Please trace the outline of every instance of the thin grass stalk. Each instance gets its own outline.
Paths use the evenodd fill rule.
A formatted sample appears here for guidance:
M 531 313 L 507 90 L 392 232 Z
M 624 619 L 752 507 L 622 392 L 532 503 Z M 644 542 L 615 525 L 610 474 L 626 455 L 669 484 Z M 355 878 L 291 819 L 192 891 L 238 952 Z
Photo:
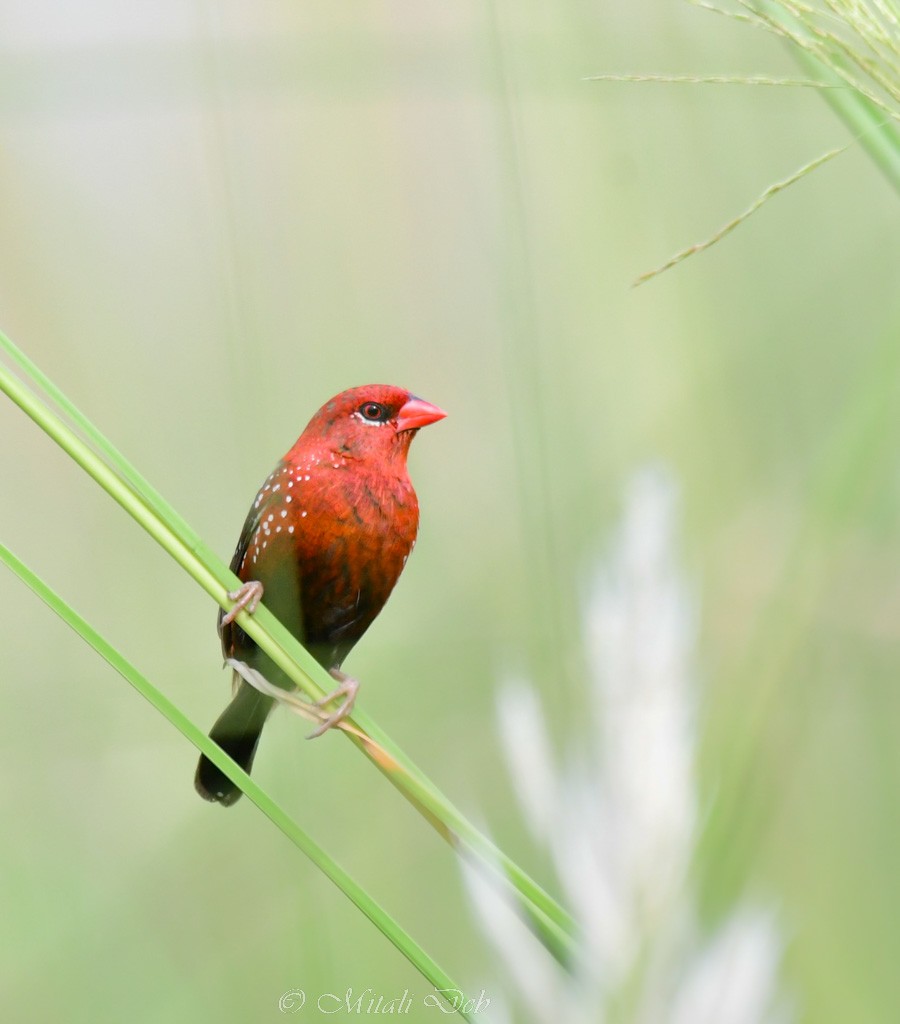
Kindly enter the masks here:
M 535 629 L 525 640 L 529 656 L 539 665 L 546 650 L 568 647 L 573 640 L 566 595 L 554 567 L 561 561 L 554 534 L 542 520 L 542 510 L 552 507 L 555 489 L 553 484 L 554 440 L 547 408 L 547 377 L 553 370 L 553 359 L 543 345 L 537 296 L 540 292 L 528 190 L 528 183 L 514 63 L 509 49 L 502 0 L 490 0 L 482 8 L 487 80 L 491 94 L 500 171 L 503 177 L 500 212 L 503 256 L 498 262 L 497 282 L 504 327 L 500 334 L 504 389 L 511 430 L 515 481 L 518 488 L 517 517 L 528 555 L 526 597 Z M 560 664 L 556 659 L 552 669 L 559 672 Z
M 787 39 L 794 57 L 805 71 L 826 84 L 843 87 L 822 90 L 823 97 L 843 121 L 898 193 L 900 193 L 900 133 L 895 120 L 898 116 L 896 111 L 886 113 L 882 103 L 873 101 L 865 90 L 840 67 L 840 57 L 832 52 L 823 54 L 811 45 L 804 45 L 804 37 L 809 35 L 808 26 L 795 18 L 780 4 L 763 0 L 758 5 L 765 18 L 766 26 Z
M 790 41 L 794 47 L 800 49 L 830 68 L 834 74 L 848 86 L 863 95 L 888 118 L 896 118 L 896 113 L 866 83 L 855 76 L 848 65 L 846 44 L 835 36 L 820 29 L 810 21 L 804 21 L 796 8 L 787 3 L 769 4 L 762 0 L 758 4 L 747 0 L 737 0 L 743 7 L 751 12 L 754 23 Z M 865 70 L 854 57 L 849 64 L 855 64 Z
M 654 278 L 692 256 L 709 249 L 729 234 L 756 212 L 775 195 L 787 188 L 812 171 L 845 151 L 847 147 L 841 147 L 827 152 L 809 162 L 788 177 L 772 184 L 747 208 L 703 241 L 689 246 L 681 250 L 657 267 L 641 274 L 633 281 L 632 287 L 637 287 Z
M 57 593 L 0 542 L 0 560 L 26 584 L 38 597 L 84 640 L 143 697 L 234 782 L 258 808 L 381 932 L 434 987 L 452 1009 L 470 1022 L 477 1019 L 465 1009 L 469 1002 L 462 998 L 453 999 L 451 993 L 461 993 L 461 989 L 378 902 L 372 897 L 305 832 L 261 786 L 240 767 L 116 649 L 95 630 Z
M 37 370 L 36 381 L 122 471 L 116 473 L 47 406 L 0 365 L 0 388 L 117 501 L 223 608 L 231 605 L 226 594 L 240 582 L 143 478 L 68 399 L 0 331 L 0 344 L 29 376 Z M 350 720 L 359 732 L 346 734 L 453 847 L 474 856 L 480 863 L 499 870 L 499 875 L 548 949 L 564 963 L 570 959 L 575 928 L 570 916 L 525 872 L 477 830 L 369 718 L 357 708 Z M 241 626 L 310 698 L 319 699 L 328 689 L 331 679 L 306 650 L 263 605 L 251 617 L 244 611 L 236 618 Z
M 871 62 L 852 50 L 850 60 L 846 59 L 847 43 L 843 39 L 838 49 L 823 42 L 821 33 L 817 37 L 810 18 L 802 19 L 800 5 L 774 0 L 737 0 L 744 11 L 727 10 L 708 0 L 688 0 L 693 6 L 773 33 L 789 44 L 794 57 L 807 73 L 829 87 L 822 89 L 823 96 L 845 123 L 896 190 L 900 192 L 900 130 L 897 125 L 900 113 L 874 94 L 851 70 L 853 64 L 869 75 Z M 883 54 L 883 64 L 892 69 L 893 77 L 884 78 L 884 68 L 877 68 L 875 80 L 888 81 L 887 94 L 894 97 L 900 85 L 896 77 L 900 51 L 898 13 L 876 0 L 874 4 L 886 23 L 879 31 L 865 31 L 859 20 L 859 11 L 865 11 L 865 4 L 853 4 L 854 23 L 846 12 L 841 17 L 842 22 L 854 29 L 864 44 L 872 42 Z M 815 13 L 812 7 L 804 6 L 803 11 Z M 866 11 L 867 24 L 871 24 L 870 12 Z
M 900 357 L 895 332 L 888 330 L 855 381 L 848 388 L 840 411 L 824 436 L 810 483 L 804 516 L 773 595 L 755 625 L 738 678 L 739 690 L 746 695 L 720 765 L 716 804 L 705 831 L 702 855 L 697 866 L 697 877 L 717 878 L 721 893 L 733 893 L 747 869 L 744 859 L 771 807 L 764 789 L 754 785 L 754 761 L 763 749 L 763 736 L 779 718 L 778 708 L 789 699 L 819 701 L 822 696 L 798 690 L 799 680 L 809 678 L 805 641 L 814 633 L 821 595 L 832 585 L 837 564 L 836 529 L 856 524 L 871 495 L 874 482 L 892 462 L 900 395 Z M 794 719 L 789 742 L 800 748 L 805 740 Z M 798 720 L 808 724 L 809 715 Z
M 871 8 L 862 0 L 822 0 L 827 10 L 798 0 L 735 0 L 739 10 L 728 9 L 708 0 L 686 0 L 693 6 L 769 32 L 787 42 L 809 79 L 792 79 L 761 76 L 630 74 L 605 74 L 586 77 L 584 81 L 689 84 L 730 84 L 817 87 L 898 193 L 900 190 L 900 108 L 900 16 L 880 0 L 870 0 Z M 768 187 L 747 209 L 703 241 L 684 248 L 657 267 L 638 276 L 632 285 L 640 285 L 688 258 L 715 245 L 773 197 L 849 147 L 835 148 L 812 160 L 786 178 Z

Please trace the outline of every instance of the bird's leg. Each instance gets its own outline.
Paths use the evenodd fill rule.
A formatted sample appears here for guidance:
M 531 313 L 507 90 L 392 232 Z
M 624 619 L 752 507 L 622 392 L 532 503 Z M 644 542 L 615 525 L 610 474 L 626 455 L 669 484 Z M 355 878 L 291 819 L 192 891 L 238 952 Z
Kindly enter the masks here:
M 312 707 L 321 708 L 342 696 L 345 698 L 338 708 L 324 719 L 320 725 L 306 737 L 309 739 L 318 737 L 339 723 L 349 715 L 353 708 L 359 687 L 359 681 L 336 668 L 331 668 L 330 673 L 339 683 L 338 687 L 321 699 L 315 702 Z
M 261 582 L 256 580 L 246 581 L 238 590 L 228 592 L 227 597 L 235 602 L 231 609 L 221 618 L 221 626 L 231 623 L 240 612 L 246 608 L 249 614 L 253 614 L 261 601 L 263 594 L 263 586 Z
M 314 738 L 337 725 L 350 714 L 359 688 L 359 681 L 335 669 L 330 670 L 330 674 L 339 681 L 339 687 L 318 701 L 312 702 L 305 699 L 297 693 L 283 689 L 270 683 L 260 673 L 243 662 L 229 657 L 225 662 L 226 666 L 232 668 L 236 675 L 265 695 L 271 698 L 311 721 L 318 723 L 317 728 L 306 738 Z M 341 696 L 346 696 L 344 702 L 333 712 L 329 715 L 319 709 Z
M 315 705 L 295 692 L 289 691 L 270 683 L 262 674 L 245 663 L 236 659 L 230 658 L 225 660 L 225 665 L 231 668 L 237 677 L 247 683 L 266 696 L 271 698 L 312 722 L 321 723 L 323 718 L 323 713 L 317 709 Z

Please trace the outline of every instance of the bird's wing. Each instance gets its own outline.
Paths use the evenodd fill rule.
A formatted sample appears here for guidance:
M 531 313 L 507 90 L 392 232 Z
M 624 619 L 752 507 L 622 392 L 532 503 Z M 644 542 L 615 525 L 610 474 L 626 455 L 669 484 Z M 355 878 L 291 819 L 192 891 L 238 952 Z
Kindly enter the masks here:
M 258 527 L 263 509 L 252 506 L 246 519 L 237 545 L 229 565 L 231 571 L 240 577 L 240 571 L 251 539 Z M 217 618 L 217 629 L 222 641 L 222 647 L 225 657 L 231 657 L 234 650 L 235 631 L 244 632 L 234 622 L 230 622 L 223 626 L 222 621 L 226 611 L 220 607 Z

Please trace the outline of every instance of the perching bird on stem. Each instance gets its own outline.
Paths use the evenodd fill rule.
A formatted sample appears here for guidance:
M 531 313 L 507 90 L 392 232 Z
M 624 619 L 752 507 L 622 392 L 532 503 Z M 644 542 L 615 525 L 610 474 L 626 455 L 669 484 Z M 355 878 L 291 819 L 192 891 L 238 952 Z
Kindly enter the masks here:
M 272 684 L 290 690 L 294 685 L 233 619 L 243 607 L 252 612 L 261 600 L 340 684 L 330 695 L 310 707 L 321 723 L 311 736 L 319 735 L 350 714 L 359 684 L 339 670 L 342 662 L 384 606 L 414 546 L 418 524 L 418 502 L 407 472 L 407 454 L 416 430 L 444 418 L 444 411 L 395 386 L 370 385 L 347 390 L 324 404 L 260 488 L 245 523 L 230 566 L 244 585 L 230 596 L 236 602 L 229 612 L 219 611 L 218 626 L 225 658 L 243 666 L 243 677 L 235 671 L 235 695 L 209 736 L 249 773 L 272 699 L 244 680 L 256 671 Z M 202 797 L 230 807 L 242 791 L 205 756 L 201 756 L 194 783 Z M 332 713 L 316 710 L 344 698 Z

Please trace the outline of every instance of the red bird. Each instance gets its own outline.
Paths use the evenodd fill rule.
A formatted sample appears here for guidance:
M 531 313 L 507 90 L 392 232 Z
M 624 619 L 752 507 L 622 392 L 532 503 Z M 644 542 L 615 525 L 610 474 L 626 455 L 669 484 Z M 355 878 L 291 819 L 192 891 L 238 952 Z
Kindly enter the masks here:
M 384 606 L 414 546 L 418 524 L 418 502 L 407 472 L 407 453 L 417 429 L 444 418 L 444 411 L 395 386 L 369 385 L 345 391 L 324 404 L 260 488 L 245 523 L 230 567 L 245 584 L 229 596 L 238 603 L 227 613 L 219 611 L 218 626 L 225 658 L 236 659 L 262 674 L 270 683 L 292 690 L 294 684 L 232 619 L 242 607 L 252 612 L 263 595 L 267 607 L 341 684 L 320 705 L 344 696 L 344 702 L 312 733 L 317 736 L 349 714 L 359 684 L 339 671 L 341 663 Z M 212 728 L 210 737 L 249 773 L 263 726 L 274 701 L 235 675 L 236 695 Z M 230 807 L 242 793 L 207 757 L 201 757 L 195 779 L 196 790 L 205 798 Z

